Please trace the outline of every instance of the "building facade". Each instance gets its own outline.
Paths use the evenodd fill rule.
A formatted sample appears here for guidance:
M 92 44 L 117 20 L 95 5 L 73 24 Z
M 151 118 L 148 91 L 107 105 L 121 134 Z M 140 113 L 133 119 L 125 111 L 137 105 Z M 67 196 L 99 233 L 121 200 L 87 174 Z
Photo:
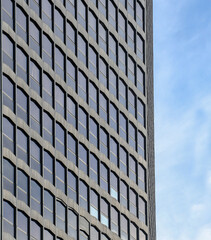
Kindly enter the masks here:
M 1 197 L 0 239 L 5 240 L 15 239 L 22 240 L 65 240 L 69 239 L 76 240 L 155 240 L 154 153 L 153 81 L 152 0 L 1 0 L 1 65 L 0 69 L 1 83 L 0 100 L 1 120 L 1 156 L 0 175 Z

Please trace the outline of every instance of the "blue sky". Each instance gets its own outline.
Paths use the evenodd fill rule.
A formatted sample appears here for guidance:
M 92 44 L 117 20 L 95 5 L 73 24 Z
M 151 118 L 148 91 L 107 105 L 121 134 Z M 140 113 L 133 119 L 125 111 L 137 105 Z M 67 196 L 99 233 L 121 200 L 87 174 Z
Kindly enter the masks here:
M 156 197 L 157 219 L 157 240 L 211 240 L 211 0 L 154 0 L 154 70 L 155 92 L 155 139 L 156 161 Z

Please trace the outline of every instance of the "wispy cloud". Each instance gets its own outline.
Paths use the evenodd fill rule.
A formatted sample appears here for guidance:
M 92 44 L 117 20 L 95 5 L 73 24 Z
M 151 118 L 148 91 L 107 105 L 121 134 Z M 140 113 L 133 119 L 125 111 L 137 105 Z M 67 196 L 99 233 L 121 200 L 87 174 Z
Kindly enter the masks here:
M 211 207 L 210 203 L 211 195 L 211 91 L 211 70 L 210 66 L 211 58 L 211 23 L 210 19 L 211 1 L 205 0 L 202 5 L 198 0 L 169 1 L 165 0 L 154 0 L 155 56 L 155 128 L 156 152 L 157 206 L 157 222 L 158 240 L 211 240 Z

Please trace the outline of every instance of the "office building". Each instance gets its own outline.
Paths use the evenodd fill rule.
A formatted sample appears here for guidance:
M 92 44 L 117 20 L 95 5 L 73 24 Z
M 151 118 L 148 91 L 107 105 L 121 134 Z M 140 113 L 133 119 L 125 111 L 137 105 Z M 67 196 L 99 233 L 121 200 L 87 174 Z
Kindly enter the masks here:
M 1 114 L 1 176 L 0 180 L 1 186 L 1 220 L 0 239 L 37 240 L 87 240 L 155 240 L 154 161 L 153 104 L 153 65 L 152 32 L 152 0 L 26 0 L 1 0 L 1 100 L 0 104 Z

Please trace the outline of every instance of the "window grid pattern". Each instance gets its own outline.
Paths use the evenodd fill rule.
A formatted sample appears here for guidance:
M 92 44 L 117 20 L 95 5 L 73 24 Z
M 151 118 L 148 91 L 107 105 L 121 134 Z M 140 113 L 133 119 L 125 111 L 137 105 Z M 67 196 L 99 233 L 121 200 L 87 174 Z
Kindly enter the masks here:
M 4 75 L 3 86 L 3 96 L 4 104 L 20 117 L 35 131 L 66 157 L 87 175 L 100 184 L 101 174 L 101 167 L 100 160 L 88 150 L 86 162 L 77 150 L 81 143 L 75 138 L 75 150 L 72 146 L 68 147 L 70 134 L 51 114 L 47 114 L 50 119 L 50 125 L 45 124 L 46 114 L 41 104 L 25 92 L 25 87 L 21 87 L 8 76 Z M 37 26 L 35 21 L 24 12 L 22 8 L 9 0 L 8 6 L 2 4 L 3 20 L 44 60 L 60 77 L 69 86 L 85 101 L 92 106 L 86 92 L 89 88 L 90 79 L 85 75 L 86 81 L 80 81 L 77 73 L 79 69 L 73 64 L 71 59 L 54 42 L 49 35 L 45 33 Z M 67 90 L 45 73 L 37 61 L 29 56 L 27 52 L 19 46 L 4 33 L 4 37 L 11 42 L 10 50 L 7 50 L 7 45 L 3 39 L 3 62 L 8 66 L 57 112 L 79 132 L 78 112 L 81 106 L 70 97 Z M 11 130 L 13 134 L 9 136 L 4 135 L 3 143 L 18 157 L 52 184 L 61 190 L 66 195 L 74 189 L 75 196 L 70 194 L 77 203 L 91 213 L 91 209 L 85 200 L 91 197 L 89 187 L 87 187 L 87 195 L 83 197 L 84 191 L 80 192 L 80 180 L 75 176 L 77 182 L 74 188 L 64 184 L 69 180 L 68 170 L 65 165 L 59 168 L 59 161 L 55 159 L 33 139 L 9 120 L 12 124 Z M 100 57 L 86 39 L 81 44 L 74 25 L 68 25 L 71 31 L 67 31 L 68 19 L 51 1 L 42 1 L 42 7 L 39 0 L 30 0 L 28 4 L 34 10 L 62 41 L 89 69 L 97 78 L 101 77 L 103 85 L 121 102 L 119 88 L 118 74 L 112 70 L 117 78 L 110 75 L 110 68 L 106 65 L 106 71 L 101 71 L 98 62 Z M 70 209 L 52 195 L 54 204 L 52 208 L 45 211 L 45 198 L 44 189 L 20 169 L 16 176 L 24 174 L 27 179 L 27 187 L 16 185 L 14 165 L 6 158 L 7 168 L 11 168 L 10 175 L 4 175 L 4 188 L 39 213 L 47 218 L 70 236 L 77 238 L 76 234 L 78 226 L 78 219 L 75 225 L 67 222 Z M 82 124 L 86 133 L 81 132 L 89 141 L 93 137 L 93 144 L 130 178 L 134 182 L 144 191 L 146 191 L 146 169 L 134 158 L 135 164 L 130 164 L 130 154 L 128 159 L 129 165 L 119 158 L 121 146 L 117 144 L 118 140 L 106 133 L 106 138 L 102 132 L 101 126 L 97 124 L 96 130 L 91 129 L 89 114 L 87 114 L 86 124 Z M 141 67 L 137 65 L 132 56 L 128 57 L 128 52 L 124 49 L 125 57 L 121 58 L 118 41 L 114 38 L 114 47 L 108 43 L 108 31 L 106 22 L 104 39 L 101 46 L 107 53 L 107 47 L 111 52 L 111 57 L 135 86 L 145 95 L 144 77 Z M 118 222 L 122 215 L 118 211 L 112 215 L 112 209 L 109 203 L 106 208 L 99 195 L 98 205 L 95 204 L 101 213 L 90 214 L 97 218 L 114 232 L 124 239 L 131 239 L 146 238 L 146 234 L 127 219 L 127 228 L 123 229 Z M 77 19 L 97 43 L 99 43 L 97 33 L 99 21 L 90 8 L 82 1 L 67 0 L 61 2 Z M 120 133 L 118 125 L 120 111 L 113 110 L 118 107 L 108 99 L 105 106 L 100 99 L 100 91 L 96 85 L 96 96 L 94 100 L 93 108 L 116 132 Z M 126 86 L 124 95 L 125 101 L 124 106 L 138 121 L 145 128 L 145 107 L 143 98 L 139 99 L 133 91 L 135 87 L 131 90 Z M 126 131 L 125 141 L 145 159 L 145 137 L 141 130 L 129 122 L 128 116 L 125 116 L 127 129 L 133 129 L 130 134 Z M 135 29 L 131 33 L 130 24 L 126 18 L 125 25 L 125 37 L 122 32 L 122 37 L 144 63 L 144 44 L 142 34 Z M 123 32 L 124 25 L 117 26 L 119 8 L 110 0 L 93 1 L 113 27 Z M 132 201 L 132 192 L 136 192 L 127 185 L 128 202 L 125 207 L 145 224 L 147 224 L 146 203 L 142 196 L 137 197 L 136 202 Z M 11 211 L 30 226 L 37 229 L 36 233 L 31 231 L 30 235 L 32 239 L 40 239 L 44 236 L 52 238 L 57 237 L 47 229 L 43 228 L 9 203 Z M 133 17 L 144 31 L 144 9 L 139 1 L 130 0 L 126 6 L 129 13 Z M 121 202 L 121 198 L 118 194 L 121 179 L 117 176 L 108 169 L 107 176 L 107 191 L 112 197 Z M 29 238 L 29 231 L 21 226 L 18 219 L 17 230 L 13 229 L 11 235 L 16 232 L 21 236 Z M 102 117 L 101 112 L 115 112 L 112 117 Z M 23 146 L 15 145 L 18 138 L 24 139 Z M 15 220 L 8 220 L 5 213 L 5 222 L 15 225 Z M 94 161 L 98 168 L 91 166 L 91 159 L 96 159 Z M 29 197 L 32 191 L 38 192 L 37 196 Z M 80 236 L 89 237 L 83 230 Z M 101 239 L 108 239 L 105 235 L 101 233 Z M 23 60 L 15 64 L 15 58 Z M 19 15 L 13 16 L 14 9 Z M 43 208 L 36 207 L 43 203 Z M 141 14 L 137 16 L 138 8 Z M 68 32 L 72 32 L 72 34 L 68 36 Z M 129 64 L 130 60 L 135 64 Z M 7 137 L 11 143 L 9 146 Z

